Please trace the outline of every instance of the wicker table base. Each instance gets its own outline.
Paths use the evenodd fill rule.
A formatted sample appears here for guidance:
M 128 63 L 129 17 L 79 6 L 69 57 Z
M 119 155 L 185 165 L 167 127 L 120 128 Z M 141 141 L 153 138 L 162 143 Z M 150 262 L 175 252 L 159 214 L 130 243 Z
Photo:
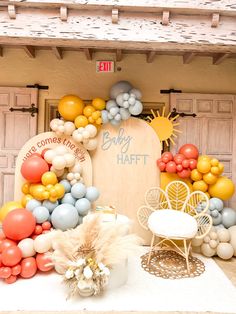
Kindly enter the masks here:
M 148 265 L 148 258 L 149 252 L 141 257 L 141 263 L 144 270 L 158 277 L 161 277 L 167 279 L 179 279 L 183 278 L 200 276 L 205 270 L 205 267 L 202 261 L 195 257 L 189 256 L 190 275 L 187 273 L 186 262 L 185 258 L 173 251 L 169 250 L 158 250 L 152 252 L 150 263 Z

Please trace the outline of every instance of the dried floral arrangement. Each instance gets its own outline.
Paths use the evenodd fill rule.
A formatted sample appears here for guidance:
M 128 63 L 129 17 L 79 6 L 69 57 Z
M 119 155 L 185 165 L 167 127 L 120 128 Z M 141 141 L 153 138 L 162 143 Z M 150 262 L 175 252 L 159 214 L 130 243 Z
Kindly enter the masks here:
M 86 296 L 97 295 L 103 291 L 109 280 L 110 272 L 113 266 L 120 263 L 129 256 L 128 255 L 137 249 L 137 247 L 141 242 L 140 238 L 133 234 L 125 234 L 124 229 L 126 227 L 121 224 L 111 223 L 103 223 L 99 214 L 93 214 L 75 229 L 64 232 L 58 231 L 53 240 L 53 245 L 55 249 L 51 256 L 55 269 L 63 275 L 64 281 L 67 285 L 69 289 L 68 298 L 78 293 L 82 296 Z

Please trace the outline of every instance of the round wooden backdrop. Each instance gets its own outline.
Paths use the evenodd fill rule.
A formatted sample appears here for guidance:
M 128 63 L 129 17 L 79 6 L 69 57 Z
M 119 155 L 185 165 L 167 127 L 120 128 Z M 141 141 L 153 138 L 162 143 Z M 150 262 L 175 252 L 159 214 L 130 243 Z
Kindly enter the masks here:
M 77 143 L 73 141 L 72 137 L 64 136 L 58 136 L 53 132 L 46 132 L 37 135 L 32 138 L 23 146 L 18 155 L 16 162 L 15 178 L 14 199 L 17 200 L 21 200 L 23 193 L 22 195 L 21 189 L 22 185 L 25 181 L 21 174 L 20 170 L 22 164 L 25 159 L 34 153 L 40 153 L 46 148 L 52 148 L 57 146 L 62 145 L 66 146 L 69 152 L 75 155 L 76 158 L 80 163 L 82 167 L 82 174 L 84 181 L 87 186 L 92 186 L 92 164 L 90 156 L 88 152 L 82 145 Z
M 133 231 L 145 239 L 146 243 L 150 243 L 150 233 L 144 230 L 139 224 L 136 215 L 138 208 L 144 204 L 144 197 L 146 190 L 152 187 L 160 185 L 160 173 L 155 161 L 161 156 L 161 145 L 156 133 L 145 121 L 135 118 L 131 118 L 123 122 L 119 127 L 115 127 L 109 124 L 103 126 L 99 132 L 98 139 L 99 145 L 92 155 L 93 175 L 93 184 L 100 189 L 101 195 L 97 202 L 100 205 L 111 205 L 115 207 L 118 213 L 126 215 L 134 221 Z

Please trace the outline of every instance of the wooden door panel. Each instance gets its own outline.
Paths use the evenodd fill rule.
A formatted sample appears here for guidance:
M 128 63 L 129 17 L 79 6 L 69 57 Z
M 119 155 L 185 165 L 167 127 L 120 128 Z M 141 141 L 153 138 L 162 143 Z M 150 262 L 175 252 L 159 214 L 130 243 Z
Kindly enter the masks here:
M 193 143 L 198 147 L 201 154 L 209 155 L 218 159 L 223 163 L 225 167 L 224 174 L 232 179 L 236 184 L 236 142 L 234 139 L 234 134 L 236 134 L 236 122 L 235 99 L 235 95 L 201 94 L 190 94 L 181 93 L 177 94 L 171 94 L 170 101 L 170 109 L 176 108 L 178 112 L 193 113 L 197 114 L 197 118 L 189 117 L 177 118 L 180 123 L 179 129 L 183 131 L 183 133 L 179 134 L 176 141 L 177 147 L 172 147 L 171 151 L 176 152 L 180 146 L 186 143 Z M 236 206 L 236 195 L 230 200 L 229 205 Z
M 1 131 L 0 136 L 0 206 L 5 202 L 14 199 L 14 183 L 15 161 L 19 151 L 26 141 L 36 134 L 37 126 L 37 114 L 34 118 L 27 112 L 16 111 L 10 112 L 11 107 L 17 108 L 26 107 L 30 107 L 33 102 L 37 108 L 38 93 L 37 89 L 6 87 L 0 87 L 0 127 Z

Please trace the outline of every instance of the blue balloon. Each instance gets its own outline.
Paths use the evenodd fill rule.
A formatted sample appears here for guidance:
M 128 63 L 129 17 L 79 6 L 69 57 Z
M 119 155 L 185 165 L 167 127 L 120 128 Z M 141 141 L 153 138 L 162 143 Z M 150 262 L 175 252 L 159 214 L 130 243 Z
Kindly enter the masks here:
M 96 201 L 99 197 L 100 195 L 99 191 L 96 187 L 92 186 L 90 187 L 88 187 L 86 192 L 85 197 L 86 198 L 90 201 L 92 202 Z
M 41 206 L 42 204 L 41 202 L 35 199 L 31 199 L 31 200 L 27 202 L 26 207 L 26 209 L 32 212 L 33 212 L 33 210 L 37 207 Z
M 68 229 L 75 228 L 79 222 L 79 216 L 78 212 L 76 208 L 70 204 L 61 204 L 52 212 L 51 219 L 52 224 L 55 229 L 59 229 L 63 231 L 64 231 Z
M 82 198 L 85 196 L 86 192 L 86 188 L 84 184 L 80 183 L 77 183 L 73 185 L 71 189 L 71 193 L 73 197 L 77 199 Z
M 52 212 L 59 204 L 59 202 L 58 201 L 54 202 L 50 202 L 49 200 L 44 200 L 42 205 L 48 209 L 49 213 L 53 213 Z
M 61 204 L 70 204 L 74 206 L 76 201 L 76 198 L 73 197 L 71 193 L 66 193 L 62 199 L 61 200 Z
M 75 204 L 75 206 L 78 211 L 79 215 L 84 216 L 88 214 L 88 212 L 91 208 L 91 204 L 87 198 L 82 198 L 78 200 L 77 200 Z
M 222 211 L 224 207 L 224 204 L 222 200 L 218 198 L 211 198 L 209 201 L 209 209 L 212 210 L 217 209 L 215 210 Z
M 33 215 L 36 219 L 36 221 L 39 225 L 40 224 L 44 222 L 47 221 L 50 215 L 48 210 L 47 208 L 43 206 L 38 206 L 40 207 L 36 207 L 33 211 Z
M 59 182 L 59 183 L 63 185 L 65 189 L 65 193 L 69 193 L 71 190 L 71 185 L 68 180 L 64 179 Z

